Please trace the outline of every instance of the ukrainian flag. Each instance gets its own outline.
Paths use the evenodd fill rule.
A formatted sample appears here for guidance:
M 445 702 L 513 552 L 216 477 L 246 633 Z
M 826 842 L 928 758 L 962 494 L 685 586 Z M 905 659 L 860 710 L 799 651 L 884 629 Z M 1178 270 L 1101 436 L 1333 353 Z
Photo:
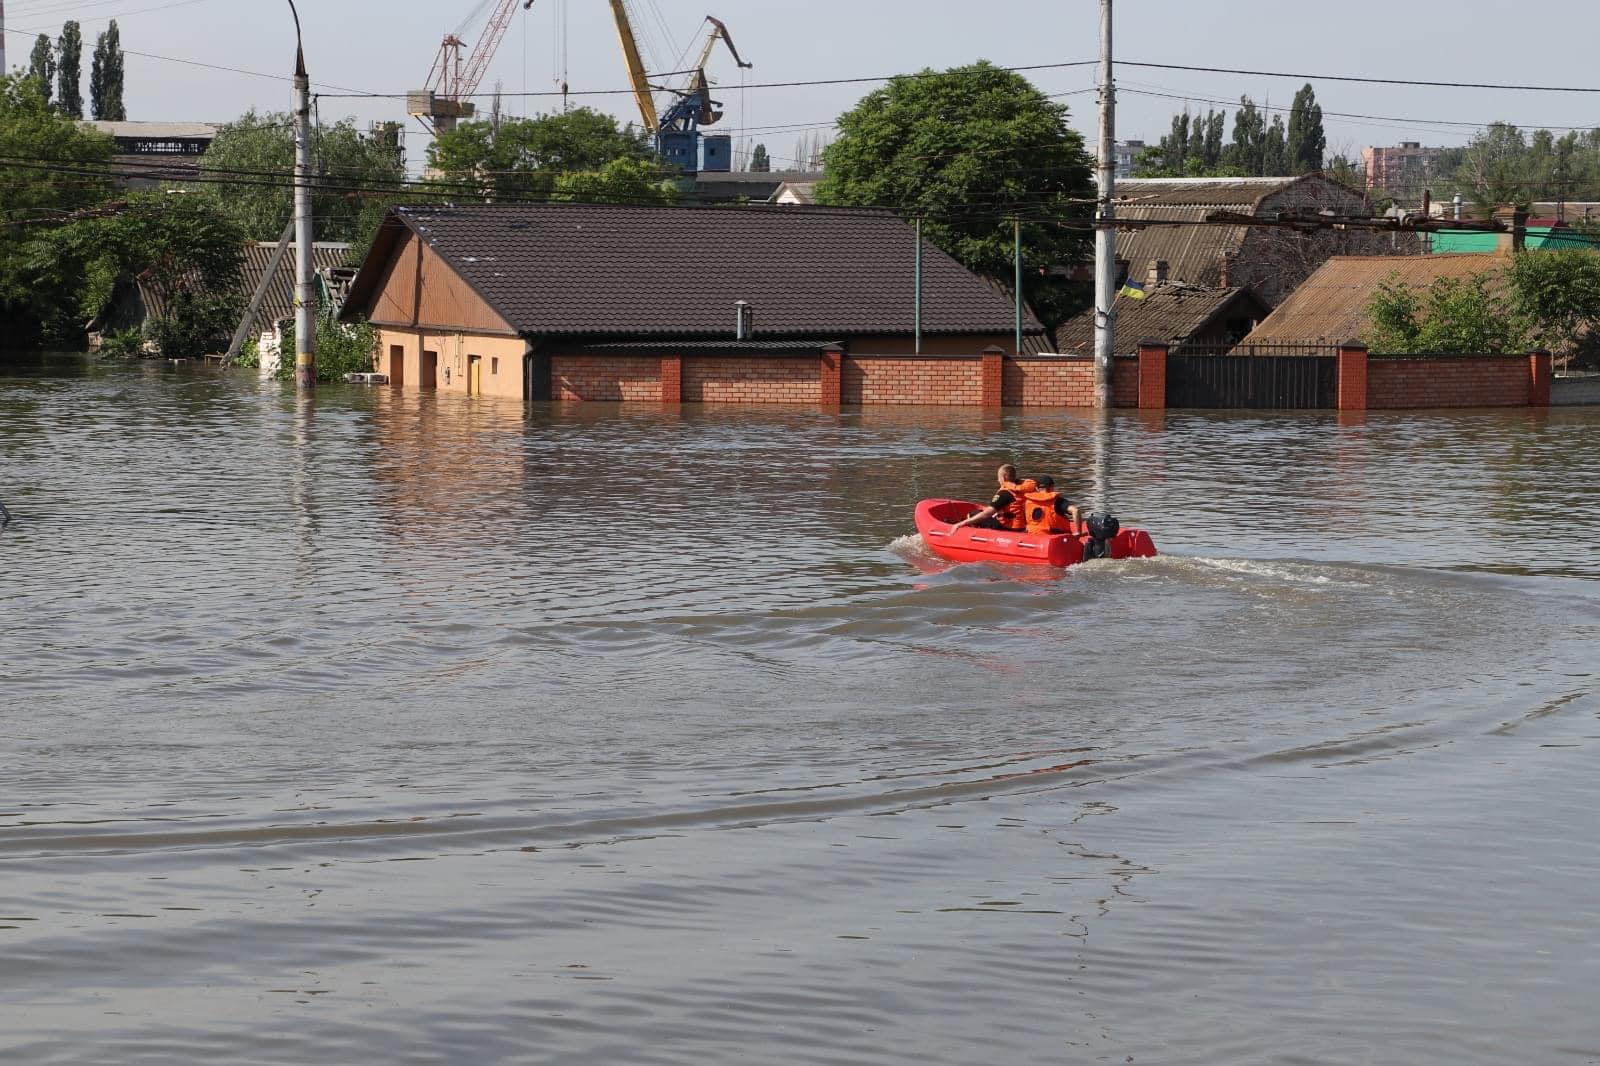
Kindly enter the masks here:
M 1127 297 L 1134 300 L 1139 300 L 1146 297 L 1142 284 L 1128 279 L 1118 291 L 1119 295 Z

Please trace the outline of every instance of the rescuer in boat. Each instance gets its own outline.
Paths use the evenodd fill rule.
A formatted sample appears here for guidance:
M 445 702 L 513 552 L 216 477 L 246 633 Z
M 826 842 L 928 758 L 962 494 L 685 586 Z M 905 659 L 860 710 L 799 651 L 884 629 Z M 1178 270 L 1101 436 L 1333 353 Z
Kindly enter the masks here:
M 1063 495 L 1054 491 L 1053 477 L 1041 476 L 1035 480 L 1035 490 L 1022 493 L 1022 505 L 1025 528 L 1028 533 L 1049 535 L 1061 533 L 1078 533 L 1079 509 Z
M 1026 525 L 1023 512 L 1023 495 L 1038 489 L 1035 479 L 1018 480 L 1016 467 L 1011 464 L 1003 464 L 996 470 L 998 489 L 988 506 L 952 526 L 952 530 L 965 526 L 1022 532 Z

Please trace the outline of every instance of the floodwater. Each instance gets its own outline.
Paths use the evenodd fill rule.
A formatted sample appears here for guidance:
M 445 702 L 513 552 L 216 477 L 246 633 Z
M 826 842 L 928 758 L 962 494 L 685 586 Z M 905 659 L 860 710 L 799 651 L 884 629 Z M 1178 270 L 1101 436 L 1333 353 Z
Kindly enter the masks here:
M 0 1060 L 36 1063 L 1579 1063 L 1600 1061 L 1600 653 L 1600 409 L 1337 416 L 1331 413 L 989 414 L 960 409 L 844 411 L 591 405 L 552 408 L 327 386 L 309 403 L 242 373 L 41 360 L 0 367 L 0 564 Z M 910 537 L 912 502 L 925 495 L 981 495 L 1006 456 L 1151 530 L 1163 557 L 1050 573 L 940 564 Z

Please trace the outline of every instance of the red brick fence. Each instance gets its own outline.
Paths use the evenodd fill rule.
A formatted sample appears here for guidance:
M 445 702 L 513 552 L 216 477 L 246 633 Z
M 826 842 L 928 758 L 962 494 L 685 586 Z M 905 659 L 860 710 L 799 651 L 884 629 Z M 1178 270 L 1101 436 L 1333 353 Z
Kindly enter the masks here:
M 566 354 L 549 357 L 550 397 L 557 400 L 846 405 L 935 405 L 997 407 L 1093 407 L 1093 357 L 1085 355 L 1010 355 L 995 347 L 976 354 L 872 354 L 827 347 L 813 353 L 652 355 Z M 1550 354 L 1539 351 L 1525 355 L 1371 356 L 1363 346 L 1347 345 L 1337 349 L 1337 383 L 1325 406 L 1354 410 L 1435 407 L 1548 406 L 1551 376 Z M 1113 358 L 1112 406 L 1161 410 L 1168 404 L 1168 346 L 1142 343 L 1137 354 Z M 1222 399 L 1218 407 L 1244 406 Z

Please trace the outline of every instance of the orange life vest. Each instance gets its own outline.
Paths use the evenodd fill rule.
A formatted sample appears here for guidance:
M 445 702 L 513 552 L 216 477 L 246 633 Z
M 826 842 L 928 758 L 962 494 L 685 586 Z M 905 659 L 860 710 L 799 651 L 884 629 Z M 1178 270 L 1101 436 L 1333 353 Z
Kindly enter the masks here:
M 1019 532 L 1025 530 L 1024 505 L 1025 494 L 1035 491 L 1037 486 L 1033 479 L 1024 479 L 1019 482 L 1005 482 L 1000 485 L 1001 490 L 1011 493 L 1013 501 L 1005 507 L 997 510 L 995 516 L 996 522 L 1004 529 Z
M 1050 534 L 1071 532 L 1071 526 L 1068 519 L 1057 514 L 1056 507 L 1060 494 L 1054 491 L 1031 491 L 1023 495 L 1025 514 L 1026 531 L 1031 534 Z

